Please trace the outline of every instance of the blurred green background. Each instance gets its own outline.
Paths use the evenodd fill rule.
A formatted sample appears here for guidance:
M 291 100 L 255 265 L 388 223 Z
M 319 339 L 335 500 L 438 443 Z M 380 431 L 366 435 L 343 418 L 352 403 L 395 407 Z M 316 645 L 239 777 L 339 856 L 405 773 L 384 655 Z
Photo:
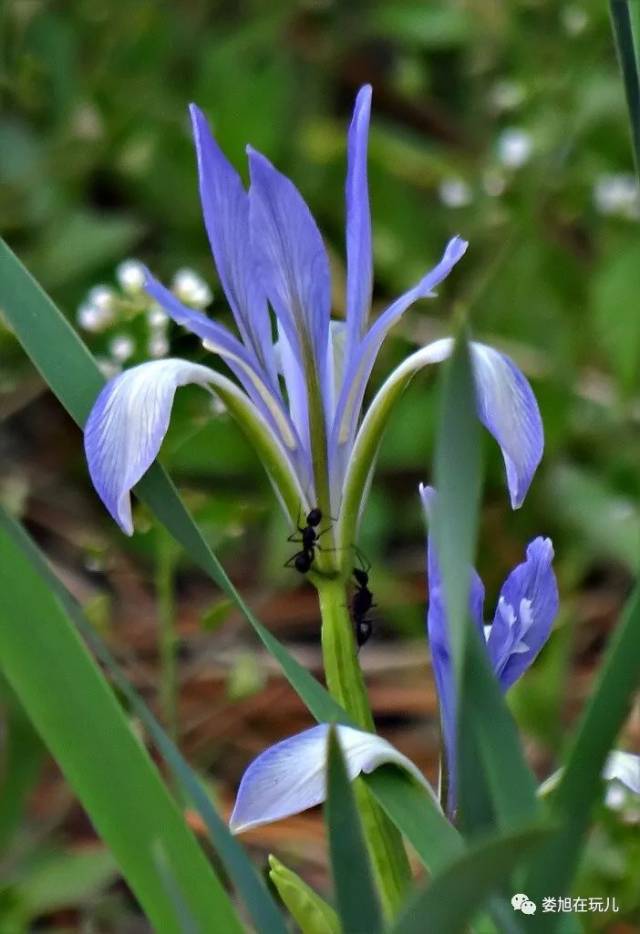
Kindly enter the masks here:
M 333 266 L 335 314 L 343 312 L 345 133 L 357 88 L 368 81 L 374 89 L 369 169 L 374 229 L 375 312 L 424 273 L 454 232 L 470 240 L 469 252 L 434 301 L 421 303 L 405 316 L 375 369 L 377 381 L 413 346 L 449 332 L 454 314 L 467 311 L 475 336 L 509 352 L 532 380 L 542 409 L 547 439 L 545 459 L 522 511 L 509 511 L 498 450 L 486 443 L 487 479 L 478 564 L 487 585 L 488 616 L 501 581 L 536 533 L 553 536 L 564 605 L 557 634 L 511 700 L 541 776 L 549 772 L 583 699 L 635 570 L 640 543 L 640 242 L 640 195 L 634 179 L 625 106 L 606 5 L 596 0 L 564 4 L 553 0 L 393 2 L 122 2 L 7 0 L 0 11 L 0 222 L 2 234 L 74 323 L 91 287 L 115 284 L 114 267 L 129 256 L 141 259 L 166 281 L 185 266 L 196 271 L 214 290 L 210 313 L 228 322 L 201 219 L 186 104 L 195 100 L 207 113 L 221 146 L 244 174 L 244 146 L 250 142 L 296 181 L 323 231 Z M 303 725 L 304 717 L 235 615 L 138 511 L 136 540 L 126 542 L 103 513 L 86 475 L 80 437 L 42 384 L 9 332 L 0 325 L 0 497 L 23 519 L 130 668 L 131 678 L 160 706 L 192 760 L 206 770 L 223 803 L 230 800 L 243 765 L 266 744 Z M 361 655 L 384 734 L 431 770 L 436 742 L 433 690 L 424 643 L 423 533 L 417 502 L 417 483 L 429 479 L 435 412 L 434 378 L 425 376 L 409 389 L 386 437 L 363 528 L 362 546 L 371 559 L 378 607 L 374 638 Z M 4 703 L 3 788 L 0 805 L 0 932 L 39 930 L 146 930 L 113 868 L 7 693 Z M 224 414 L 213 412 L 204 394 L 184 390 L 162 455 L 234 578 L 263 619 L 318 670 L 318 624 L 312 592 L 281 566 L 289 554 L 285 529 L 254 454 Z M 638 930 L 640 856 L 632 812 L 620 818 L 604 812 L 580 881 L 580 894 L 617 896 L 622 912 L 585 918 L 589 930 Z M 127 337 L 131 363 L 148 357 L 145 332 L 134 302 L 102 333 L 82 332 L 101 360 L 114 355 L 114 339 Z M 311 821 L 255 841 L 258 860 L 272 847 L 293 850 L 308 878 L 323 884 L 323 855 L 304 861 L 317 826 Z M 176 328 L 166 333 L 172 354 L 205 359 L 198 342 Z M 636 714 L 620 743 L 640 751 L 640 722 Z M 177 628 L 174 648 L 157 638 L 161 620 Z

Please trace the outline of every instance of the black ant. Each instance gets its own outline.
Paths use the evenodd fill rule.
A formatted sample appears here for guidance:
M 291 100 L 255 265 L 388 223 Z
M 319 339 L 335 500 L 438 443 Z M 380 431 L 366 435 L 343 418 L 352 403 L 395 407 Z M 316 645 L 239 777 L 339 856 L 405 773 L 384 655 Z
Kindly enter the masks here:
M 368 585 L 370 566 L 367 561 L 367 566 L 353 568 L 352 575 L 356 582 L 356 589 L 351 600 L 351 611 L 355 629 L 356 641 L 359 649 L 363 646 L 371 636 L 373 625 L 371 620 L 367 618 L 368 611 L 377 605 L 373 601 L 373 595 Z M 361 562 L 365 564 L 362 555 L 358 552 Z
M 322 512 L 320 508 L 314 507 L 306 516 L 306 526 L 300 526 L 300 516 L 296 527 L 301 536 L 297 537 L 294 532 L 286 541 L 302 544 L 302 549 L 295 554 L 285 563 L 285 567 L 294 567 L 299 573 L 306 574 L 310 569 L 315 557 L 315 549 L 320 547 L 318 539 L 327 529 L 319 533 L 316 530 L 322 520 Z

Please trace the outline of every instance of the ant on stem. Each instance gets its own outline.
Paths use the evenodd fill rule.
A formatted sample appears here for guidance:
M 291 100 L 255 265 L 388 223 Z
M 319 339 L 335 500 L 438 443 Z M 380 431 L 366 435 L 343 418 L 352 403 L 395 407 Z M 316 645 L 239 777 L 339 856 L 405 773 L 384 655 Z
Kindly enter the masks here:
M 288 537 L 287 541 L 301 544 L 302 548 L 285 563 L 285 567 L 294 567 L 299 573 L 306 574 L 312 566 L 315 556 L 315 550 L 321 548 L 318 542 L 320 536 L 329 531 L 329 527 L 321 532 L 317 532 L 317 528 L 322 520 L 323 515 L 320 508 L 314 506 L 306 516 L 306 526 L 300 526 L 300 514 L 298 518 L 297 529 L 299 537 L 294 533 Z
M 351 613 L 355 628 L 356 641 L 359 650 L 367 642 L 372 633 L 373 626 L 372 622 L 367 616 L 368 612 L 376 605 L 373 600 L 373 595 L 369 587 L 369 572 L 371 568 L 370 562 L 366 561 L 360 551 L 354 546 L 362 567 L 353 568 L 352 575 L 356 583 L 356 589 L 352 597 L 351 606 Z

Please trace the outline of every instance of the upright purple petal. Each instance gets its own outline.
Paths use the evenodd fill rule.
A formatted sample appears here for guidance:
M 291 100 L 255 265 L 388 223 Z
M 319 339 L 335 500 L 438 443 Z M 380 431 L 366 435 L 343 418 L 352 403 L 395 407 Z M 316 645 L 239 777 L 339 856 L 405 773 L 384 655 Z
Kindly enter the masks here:
M 513 570 L 503 585 L 494 619 L 487 641 L 487 646 L 492 664 L 503 690 L 507 690 L 530 666 L 549 637 L 559 604 L 557 582 L 552 566 L 554 552 L 550 539 L 538 537 L 527 548 L 526 560 Z
M 348 363 L 341 395 L 337 408 L 333 430 L 333 442 L 335 446 L 344 445 L 349 446 L 354 438 L 365 390 L 379 351 L 386 336 L 402 315 L 415 301 L 433 294 L 433 289 L 446 278 L 451 270 L 464 254 L 469 244 L 459 237 L 455 237 L 448 243 L 441 260 L 419 283 L 393 303 L 374 323 Z
M 198 162 L 200 194 L 205 224 L 220 280 L 245 345 L 249 348 L 274 382 L 276 377 L 271 335 L 271 323 L 264 293 L 259 284 L 250 245 L 249 226 L 249 200 L 239 175 L 225 157 L 212 135 L 205 117 L 196 105 L 192 104 L 190 110 Z
M 207 384 L 215 374 L 206 367 L 175 359 L 163 359 L 142 364 L 126 371 L 108 382 L 99 395 L 86 423 L 84 438 L 86 456 L 92 481 L 105 506 L 127 535 L 133 534 L 130 491 L 146 472 L 156 457 L 168 428 L 175 392 L 178 387 L 190 383 Z
M 204 342 L 207 348 L 221 357 L 236 376 L 247 393 L 276 432 L 284 445 L 290 450 L 301 449 L 300 441 L 283 403 L 277 383 L 273 383 L 268 374 L 263 370 L 250 349 L 246 347 L 224 327 L 200 312 L 186 307 L 168 290 L 147 271 L 145 289 L 164 309 L 175 322 L 187 328 Z
M 542 421 L 536 400 L 528 381 L 509 357 L 486 345 L 473 342 L 471 348 L 476 386 L 478 414 L 481 421 L 493 435 L 501 447 L 506 469 L 512 507 L 517 508 L 522 504 L 536 469 L 542 457 L 544 442 Z
M 263 287 L 284 329 L 292 349 L 306 369 L 308 365 L 315 364 L 323 389 L 326 384 L 326 363 L 330 308 L 330 276 L 328 258 L 317 226 L 304 200 L 291 181 L 275 169 L 265 157 L 248 148 L 251 182 L 249 194 L 251 241 Z
M 347 356 L 351 356 L 364 334 L 371 302 L 373 275 L 370 213 L 367 172 L 367 150 L 372 90 L 370 85 L 365 85 L 358 93 L 348 136 L 346 195 L 347 300 L 346 315 L 348 333 L 347 342 Z

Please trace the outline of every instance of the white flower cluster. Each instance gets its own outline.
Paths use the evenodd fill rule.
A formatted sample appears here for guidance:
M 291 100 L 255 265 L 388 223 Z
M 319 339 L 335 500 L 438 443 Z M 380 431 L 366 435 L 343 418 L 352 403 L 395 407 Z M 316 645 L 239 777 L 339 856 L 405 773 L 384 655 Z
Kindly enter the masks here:
M 140 314 L 145 314 L 146 332 L 145 354 L 155 360 L 164 357 L 171 351 L 168 331 L 169 319 L 165 311 L 144 291 L 145 269 L 141 261 L 131 258 L 125 260 L 118 265 L 115 272 L 118 289 L 102 284 L 92 288 L 76 311 L 77 325 L 86 333 L 98 335 L 108 332 L 106 343 L 106 355 L 96 358 L 104 374 L 110 377 L 120 372 L 123 365 L 133 358 L 138 350 L 138 328 L 127 328 L 127 323 Z M 192 269 L 182 268 L 173 276 L 172 291 L 184 304 L 197 309 L 204 309 L 212 300 L 212 292 L 206 281 Z

